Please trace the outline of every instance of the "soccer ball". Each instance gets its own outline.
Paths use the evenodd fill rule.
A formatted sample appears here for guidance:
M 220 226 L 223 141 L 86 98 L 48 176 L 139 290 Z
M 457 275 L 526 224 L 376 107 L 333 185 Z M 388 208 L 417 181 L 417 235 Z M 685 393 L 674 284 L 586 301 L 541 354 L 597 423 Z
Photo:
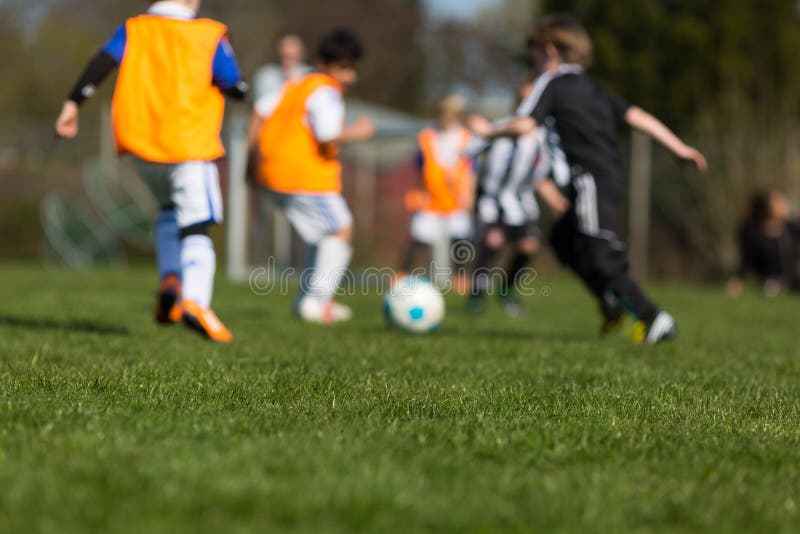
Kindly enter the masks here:
M 413 333 L 423 334 L 435 331 L 444 319 L 445 313 L 445 302 L 441 293 L 428 279 L 418 276 L 401 276 L 393 282 L 384 300 L 384 313 L 389 325 Z

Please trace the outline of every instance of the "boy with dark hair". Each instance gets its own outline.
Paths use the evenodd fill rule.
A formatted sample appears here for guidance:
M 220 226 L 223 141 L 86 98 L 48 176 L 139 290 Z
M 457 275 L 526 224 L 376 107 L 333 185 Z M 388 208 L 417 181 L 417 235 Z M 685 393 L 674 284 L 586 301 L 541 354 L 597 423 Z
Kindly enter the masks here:
M 708 170 L 706 160 L 700 152 L 687 145 L 662 123 L 647 112 L 603 91 L 586 75 L 585 70 L 591 64 L 593 52 L 591 40 L 582 25 L 570 15 L 556 15 L 539 19 L 528 42 L 534 65 L 541 74 L 529 98 L 520 107 L 517 119 L 496 127 L 478 117 L 471 124 L 478 134 L 489 137 L 522 135 L 548 120 L 552 120 L 571 168 L 569 195 L 572 206 L 553 228 L 551 242 L 560 260 L 577 274 L 600 303 L 603 320 L 603 333 L 611 332 L 619 326 L 626 309 L 637 318 L 635 340 L 640 343 L 654 344 L 673 339 L 677 333 L 676 323 L 671 315 L 655 306 L 630 276 L 627 246 L 619 235 L 624 197 L 625 182 L 618 150 L 617 129 L 626 124 L 650 135 L 682 161 L 692 164 L 701 172 Z
M 357 81 L 357 64 L 362 55 L 362 44 L 353 33 L 344 29 L 337 29 L 328 34 L 320 43 L 317 54 L 317 71 L 286 86 L 283 96 L 271 109 L 261 105 L 252 130 L 259 132 L 251 149 L 251 157 L 255 158 L 256 180 L 262 186 L 267 188 L 292 225 L 307 245 L 307 258 L 297 310 L 301 319 L 308 322 L 328 324 L 349 320 L 352 314 L 349 308 L 333 300 L 350 262 L 353 218 L 342 193 L 341 168 L 338 158 L 340 144 L 368 140 L 375 132 L 372 122 L 365 118 L 345 127 L 344 92 Z
M 161 281 L 155 315 L 158 323 L 169 324 L 182 321 L 190 328 L 215 341 L 231 342 L 232 335 L 210 308 L 216 265 L 214 246 L 209 234 L 209 226 L 222 222 L 222 207 L 217 162 L 225 153 L 220 137 L 224 111 L 224 94 L 242 101 L 247 90 L 228 39 L 226 26 L 213 20 L 195 18 L 201 0 L 152 1 L 146 14 L 128 19 L 91 61 L 64 105 L 55 127 L 58 137 L 72 139 L 79 133 L 79 106 L 94 94 L 97 86 L 119 65 L 119 73 L 114 94 L 112 114 L 118 153 L 132 155 L 140 173 L 162 207 L 155 229 L 156 252 Z

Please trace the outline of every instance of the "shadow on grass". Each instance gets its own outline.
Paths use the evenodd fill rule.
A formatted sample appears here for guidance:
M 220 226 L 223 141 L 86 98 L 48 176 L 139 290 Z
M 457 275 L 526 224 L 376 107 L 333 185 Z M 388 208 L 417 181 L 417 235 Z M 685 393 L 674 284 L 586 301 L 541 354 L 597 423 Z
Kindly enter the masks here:
M 32 330 L 55 330 L 93 334 L 115 336 L 128 336 L 129 332 L 127 328 L 84 320 L 62 321 L 48 318 L 19 317 L 7 315 L 0 315 L 0 326 L 7 326 Z

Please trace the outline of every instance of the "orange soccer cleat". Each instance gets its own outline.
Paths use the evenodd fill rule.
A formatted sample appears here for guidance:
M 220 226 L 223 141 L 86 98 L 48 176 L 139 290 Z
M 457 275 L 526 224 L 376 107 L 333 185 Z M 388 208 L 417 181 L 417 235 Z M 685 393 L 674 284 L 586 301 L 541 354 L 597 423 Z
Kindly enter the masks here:
M 182 317 L 182 312 L 180 303 L 182 290 L 180 278 L 176 275 L 168 275 L 162 281 L 158 289 L 157 302 L 154 311 L 155 321 L 160 324 L 169 325 L 179 323 Z
M 190 329 L 195 331 L 213 341 L 224 343 L 230 343 L 233 339 L 232 333 L 227 329 L 211 309 L 203 307 L 192 301 L 184 300 L 182 304 L 182 316 L 184 324 Z

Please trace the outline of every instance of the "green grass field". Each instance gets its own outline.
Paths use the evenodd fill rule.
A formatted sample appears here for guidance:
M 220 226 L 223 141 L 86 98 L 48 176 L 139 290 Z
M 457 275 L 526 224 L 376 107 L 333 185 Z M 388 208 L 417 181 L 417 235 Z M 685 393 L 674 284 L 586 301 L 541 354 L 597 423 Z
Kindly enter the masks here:
M 289 297 L 253 295 L 248 288 L 219 283 L 215 308 L 238 337 L 232 346 L 214 346 L 179 328 L 160 329 L 149 321 L 154 273 L 142 271 L 78 274 L 21 266 L 0 266 L 0 532 L 127 532 L 404 531 L 798 531 L 800 525 L 800 352 L 797 301 L 789 298 L 767 301 L 751 296 L 734 303 L 713 290 L 658 285 L 654 292 L 681 322 L 682 336 L 676 344 L 654 348 L 633 347 L 622 338 L 598 341 L 594 309 L 580 287 L 568 280 L 554 281 L 551 296 L 529 299 L 527 318 L 508 322 L 496 307 L 480 320 L 464 315 L 460 301 L 450 300 L 450 315 L 440 334 L 415 338 L 384 329 L 378 297 L 349 298 L 358 320 L 336 329 L 303 326 L 289 315 Z

